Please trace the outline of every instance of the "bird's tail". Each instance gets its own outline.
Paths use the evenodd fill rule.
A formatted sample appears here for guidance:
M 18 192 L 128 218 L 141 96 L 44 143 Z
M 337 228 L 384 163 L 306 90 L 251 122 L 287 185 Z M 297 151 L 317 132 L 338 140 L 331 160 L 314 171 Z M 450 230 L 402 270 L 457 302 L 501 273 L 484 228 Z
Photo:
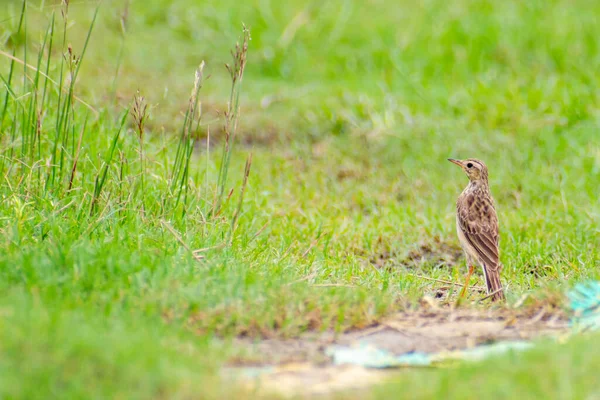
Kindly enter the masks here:
M 492 301 L 504 300 L 505 298 L 502 285 L 500 279 L 500 265 L 495 268 L 489 268 L 486 264 L 484 267 L 486 271 L 485 276 L 486 281 L 487 291 L 491 296 Z

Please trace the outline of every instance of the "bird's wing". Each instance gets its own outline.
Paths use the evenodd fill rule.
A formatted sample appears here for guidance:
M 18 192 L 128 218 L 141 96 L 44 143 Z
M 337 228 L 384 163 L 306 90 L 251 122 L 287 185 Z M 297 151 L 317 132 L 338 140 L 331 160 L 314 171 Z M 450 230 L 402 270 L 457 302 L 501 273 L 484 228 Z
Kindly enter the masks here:
M 464 200 L 458 208 L 458 214 L 459 226 L 467 240 L 477 253 L 481 261 L 490 269 L 494 271 L 498 270 L 499 266 L 499 244 L 498 221 L 493 202 L 490 198 L 484 198 L 471 194 L 467 194 Z

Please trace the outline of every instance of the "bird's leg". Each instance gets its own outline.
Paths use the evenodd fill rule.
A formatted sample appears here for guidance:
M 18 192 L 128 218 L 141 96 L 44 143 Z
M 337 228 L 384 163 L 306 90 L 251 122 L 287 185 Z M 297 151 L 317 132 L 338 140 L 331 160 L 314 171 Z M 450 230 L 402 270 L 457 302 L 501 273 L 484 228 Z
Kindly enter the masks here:
M 473 265 L 470 265 L 469 267 L 469 271 L 466 279 L 465 284 L 462 289 L 460 293 L 459 297 L 462 298 L 466 295 L 466 292 L 468 288 L 470 279 L 474 271 L 474 269 Z

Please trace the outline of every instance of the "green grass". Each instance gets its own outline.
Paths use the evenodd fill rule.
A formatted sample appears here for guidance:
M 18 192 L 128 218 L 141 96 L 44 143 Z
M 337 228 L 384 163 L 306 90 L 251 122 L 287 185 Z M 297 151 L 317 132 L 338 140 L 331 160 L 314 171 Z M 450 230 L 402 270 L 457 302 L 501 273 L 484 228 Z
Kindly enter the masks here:
M 243 3 L 151 0 L 128 2 L 104 1 L 98 9 L 90 2 L 70 2 L 65 40 L 60 2 L 30 2 L 20 28 L 22 2 L 0 2 L 1 145 L 0 180 L 0 394 L 13 398 L 63 397 L 182 398 L 223 395 L 212 376 L 233 349 L 215 337 L 252 336 L 297 336 L 306 330 L 361 328 L 440 286 L 416 275 L 459 281 L 465 272 L 462 262 L 448 266 L 437 261 L 444 248 L 458 248 L 454 225 L 454 202 L 467 179 L 446 157 L 477 157 L 486 161 L 501 223 L 501 258 L 509 303 L 526 294 L 556 297 L 577 281 L 599 277 L 600 206 L 597 199 L 600 170 L 599 114 L 600 28 L 596 20 L 600 5 L 590 1 L 517 2 L 461 1 L 338 3 L 250 1 Z M 566 386 L 593 376 L 593 360 L 584 358 L 591 341 L 580 339 L 564 348 L 520 356 L 518 371 L 533 378 L 509 389 L 555 398 L 595 396 L 592 384 L 553 391 L 542 385 L 543 366 L 560 361 Z M 410 373 L 410 391 L 433 394 L 466 377 L 495 384 L 496 369 L 465 366 L 458 369 Z M 230 51 L 241 37 L 244 22 L 252 35 L 243 82 L 233 87 L 224 63 L 232 63 Z M 203 79 L 197 95 L 203 115 L 199 123 L 189 110 L 195 71 L 204 60 Z M 149 113 L 141 133 L 129 111 L 138 88 Z M 51 76 L 57 85 L 7 57 L 11 54 Z M 407 262 L 423 245 L 432 248 L 433 258 Z M 63 57 L 69 43 L 80 62 L 72 63 Z M 374 268 L 368 261 L 384 255 L 384 268 Z M 503 370 L 515 374 L 508 357 L 500 361 Z M 251 152 L 252 162 L 246 185 L 244 169 Z M 226 131 L 231 134 L 233 146 L 224 151 Z M 93 111 L 71 96 L 70 92 L 92 106 Z M 462 385 L 455 396 L 465 398 Z M 53 34 L 46 30 L 54 17 Z

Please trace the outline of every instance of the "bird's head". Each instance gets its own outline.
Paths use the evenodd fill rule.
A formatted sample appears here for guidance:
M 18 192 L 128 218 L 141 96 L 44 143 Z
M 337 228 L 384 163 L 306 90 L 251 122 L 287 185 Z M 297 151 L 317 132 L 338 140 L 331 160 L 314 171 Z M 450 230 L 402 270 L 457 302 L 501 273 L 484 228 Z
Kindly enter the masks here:
M 469 178 L 471 182 L 481 181 L 482 180 L 487 181 L 488 175 L 488 171 L 486 166 L 483 161 L 476 159 L 471 158 L 463 160 L 459 160 L 450 158 L 449 161 L 461 167 L 466 174 Z

